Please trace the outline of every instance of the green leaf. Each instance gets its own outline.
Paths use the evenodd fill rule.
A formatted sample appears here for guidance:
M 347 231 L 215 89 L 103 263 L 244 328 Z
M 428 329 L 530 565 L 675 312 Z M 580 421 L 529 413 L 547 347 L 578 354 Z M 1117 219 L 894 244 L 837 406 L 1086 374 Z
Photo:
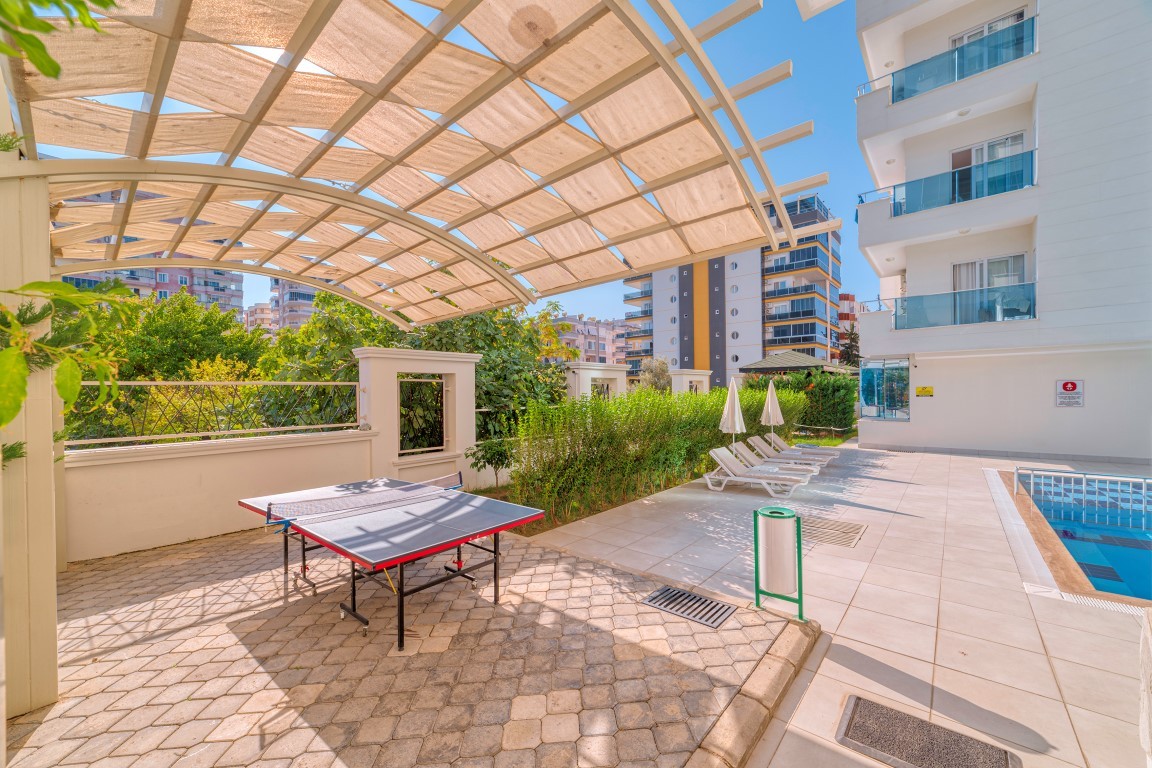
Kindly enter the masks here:
M 70 410 L 79 396 L 82 377 L 80 366 L 73 357 L 65 357 L 58 365 L 55 377 L 55 385 L 58 393 L 64 402 L 65 410 Z
M 20 411 L 27 394 L 28 365 L 23 353 L 18 347 L 8 347 L 0 352 L 0 427 L 5 426 L 14 420 Z

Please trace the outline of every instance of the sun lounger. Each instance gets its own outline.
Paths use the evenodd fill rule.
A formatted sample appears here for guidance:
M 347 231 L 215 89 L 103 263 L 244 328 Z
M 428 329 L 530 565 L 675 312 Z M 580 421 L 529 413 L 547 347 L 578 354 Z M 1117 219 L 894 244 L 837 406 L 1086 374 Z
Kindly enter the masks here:
M 797 450 L 814 455 L 821 455 L 830 456 L 834 458 L 840 455 L 839 451 L 832 449 L 824 448 L 813 446 L 790 446 L 780 436 L 770 433 L 765 436 L 771 444 L 780 450 L 792 449 Z
M 747 439 L 748 445 L 752 448 L 765 460 L 785 460 L 800 463 L 814 464 L 825 467 L 834 457 L 822 455 L 805 453 L 797 449 L 778 450 L 765 439 L 758 436 L 753 436 Z
M 718 465 L 717 469 L 703 476 L 710 490 L 723 491 L 729 483 L 758 485 L 771 496 L 777 498 L 791 496 L 796 487 L 807 484 L 810 476 L 798 476 L 767 468 L 749 469 L 743 466 L 726 447 L 712 449 L 709 453 Z
M 760 456 L 748 446 L 742 442 L 736 442 L 731 446 L 731 450 L 741 462 L 748 468 L 764 467 L 774 468 L 782 471 L 800 475 L 805 474 L 815 475 L 819 473 L 819 466 L 811 463 L 772 458 L 765 459 Z

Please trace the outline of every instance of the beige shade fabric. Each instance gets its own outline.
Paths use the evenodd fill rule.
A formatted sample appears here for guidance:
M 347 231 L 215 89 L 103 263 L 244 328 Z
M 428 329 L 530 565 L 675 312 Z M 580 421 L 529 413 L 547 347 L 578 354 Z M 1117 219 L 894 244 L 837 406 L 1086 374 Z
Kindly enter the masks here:
M 81 29 L 55 33 L 50 46 L 64 73 L 52 81 L 20 61 L 9 61 L 17 125 L 50 182 L 55 273 L 102 269 L 130 259 L 134 266 L 226 262 L 231 269 L 303 279 L 355 299 L 402 325 L 443 319 L 635 275 L 651 264 L 667 265 L 773 244 L 791 229 L 773 230 L 761 205 L 777 198 L 770 177 L 752 179 L 716 118 L 717 103 L 699 90 L 659 36 L 628 4 L 590 0 L 485 0 L 423 3 L 442 10 L 431 23 L 386 0 L 340 0 L 327 4 L 295 0 L 130 0 L 109 11 L 100 35 Z M 103 154 L 79 166 L 60 149 Z

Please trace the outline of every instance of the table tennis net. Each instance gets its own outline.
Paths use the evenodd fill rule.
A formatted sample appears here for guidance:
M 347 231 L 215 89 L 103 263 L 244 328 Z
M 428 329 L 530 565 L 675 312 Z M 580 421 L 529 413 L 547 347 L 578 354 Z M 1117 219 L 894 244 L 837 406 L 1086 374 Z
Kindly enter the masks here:
M 266 521 L 271 524 L 290 522 L 312 523 L 349 517 L 402 506 L 451 495 L 459 487 L 460 473 L 398 487 L 387 487 L 376 490 L 367 490 L 344 496 L 336 496 L 312 499 L 302 499 L 288 502 L 270 503 L 266 510 Z

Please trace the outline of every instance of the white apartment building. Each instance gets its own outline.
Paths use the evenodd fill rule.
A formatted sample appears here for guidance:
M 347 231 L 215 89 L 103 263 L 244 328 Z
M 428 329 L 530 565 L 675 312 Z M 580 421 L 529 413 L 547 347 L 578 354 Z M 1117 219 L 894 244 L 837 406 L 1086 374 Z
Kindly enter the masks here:
M 863 362 L 860 445 L 1059 457 L 1109 457 L 1146 460 L 1152 455 L 1152 32 L 1152 10 L 1146 0 L 857 0 L 857 32 L 870 81 L 856 96 L 859 144 L 878 190 L 861 195 L 858 211 L 860 249 L 882 281 L 882 308 L 859 316 Z

